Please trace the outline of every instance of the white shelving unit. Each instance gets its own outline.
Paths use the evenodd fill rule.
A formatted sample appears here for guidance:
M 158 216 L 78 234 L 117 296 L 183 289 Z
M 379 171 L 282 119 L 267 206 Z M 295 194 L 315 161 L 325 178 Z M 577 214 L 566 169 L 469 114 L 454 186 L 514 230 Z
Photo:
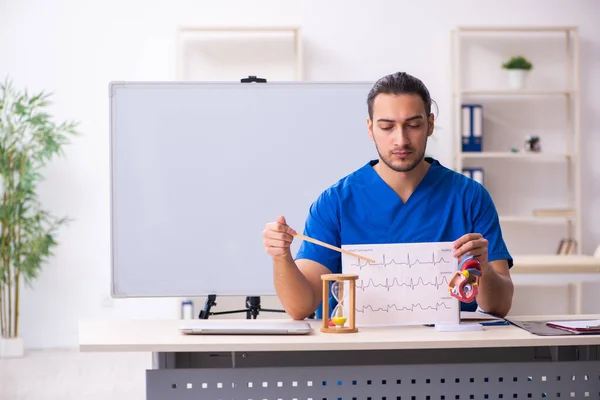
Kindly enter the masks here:
M 580 144 L 579 61 L 578 29 L 574 27 L 480 26 L 476 27 L 458 27 L 452 31 L 453 131 L 455 136 L 454 169 L 460 172 L 469 167 L 482 168 L 484 177 L 483 184 L 490 192 L 498 210 L 503 231 L 510 251 L 520 254 L 555 254 L 561 238 L 574 240 L 576 244 L 574 253 L 581 254 L 582 234 L 581 189 L 579 148 Z M 463 152 L 462 141 L 462 104 L 477 104 L 483 107 L 482 150 Z M 525 88 L 513 90 L 501 65 L 511 57 L 522 55 L 533 63 Z M 542 148 L 540 152 L 524 152 L 525 137 L 530 135 L 540 136 Z M 533 211 L 537 210 L 558 209 L 571 211 L 569 215 L 539 216 Z M 539 176 L 534 180 L 527 175 L 536 171 Z
M 237 80 L 252 75 L 272 81 L 303 81 L 303 47 L 300 27 L 290 26 L 272 27 L 254 26 L 217 26 L 215 27 L 183 27 L 177 30 L 176 71 L 177 79 L 187 81 L 226 81 Z

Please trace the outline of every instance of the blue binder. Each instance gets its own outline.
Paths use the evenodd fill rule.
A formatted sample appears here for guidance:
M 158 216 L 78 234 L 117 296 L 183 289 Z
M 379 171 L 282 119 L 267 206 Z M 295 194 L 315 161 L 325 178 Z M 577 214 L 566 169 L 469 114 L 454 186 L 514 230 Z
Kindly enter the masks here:
M 478 152 L 482 151 L 483 121 L 483 106 L 480 104 L 463 104 L 461 109 L 462 137 L 462 152 Z
M 464 167 L 462 171 L 463 175 L 464 175 L 476 181 L 482 185 L 484 185 L 484 173 L 483 168 L 477 167 Z

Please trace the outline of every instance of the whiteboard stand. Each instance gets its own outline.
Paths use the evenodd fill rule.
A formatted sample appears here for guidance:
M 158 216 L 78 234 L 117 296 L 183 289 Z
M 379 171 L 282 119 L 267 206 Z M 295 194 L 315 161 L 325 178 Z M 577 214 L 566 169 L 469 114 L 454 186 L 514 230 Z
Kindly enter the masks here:
M 273 309 L 263 309 L 261 306 L 261 296 L 247 296 L 245 303 L 247 308 L 243 309 L 222 311 L 212 312 L 211 308 L 216 305 L 216 294 L 212 294 L 207 297 L 204 308 L 204 309 L 200 311 L 198 318 L 201 319 L 208 319 L 210 315 L 219 315 L 239 313 L 246 313 L 246 319 L 256 319 L 260 311 L 266 312 L 285 313 L 285 310 Z

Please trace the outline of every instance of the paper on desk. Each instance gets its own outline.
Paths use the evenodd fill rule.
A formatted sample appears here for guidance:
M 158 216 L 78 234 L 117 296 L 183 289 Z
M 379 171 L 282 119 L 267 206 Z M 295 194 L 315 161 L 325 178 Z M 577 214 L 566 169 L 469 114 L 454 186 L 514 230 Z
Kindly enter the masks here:
M 562 327 L 569 329 L 596 329 L 600 330 L 600 320 L 563 320 L 561 321 L 548 321 L 546 325 L 554 325 Z
M 359 275 L 356 285 L 356 326 L 379 326 L 437 324 L 458 324 L 460 320 L 459 301 L 448 294 L 448 283 L 453 273 L 457 270 L 458 262 L 453 255 L 452 242 L 434 243 L 383 244 L 369 245 L 346 245 L 342 247 L 346 250 L 364 255 L 376 261 L 372 263 L 342 253 L 342 269 L 344 273 L 353 273 Z

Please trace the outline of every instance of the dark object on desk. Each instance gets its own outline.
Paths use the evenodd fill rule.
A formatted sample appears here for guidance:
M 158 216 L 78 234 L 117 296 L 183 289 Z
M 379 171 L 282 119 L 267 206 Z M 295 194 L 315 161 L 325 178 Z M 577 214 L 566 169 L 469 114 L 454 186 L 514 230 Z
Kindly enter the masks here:
M 495 321 L 484 321 L 478 322 L 483 326 L 503 326 L 510 325 L 510 322 L 506 320 L 499 320 Z
M 574 335 L 591 334 L 589 333 L 577 333 L 564 330 L 548 326 L 547 323 L 550 321 L 521 321 L 509 319 L 505 319 L 512 324 L 533 334 L 540 336 L 561 336 Z M 598 331 L 593 333 L 598 334 Z
M 482 311 L 476 311 L 472 312 L 468 311 L 461 311 L 460 314 L 461 322 L 477 322 L 483 326 L 497 326 L 510 325 L 510 323 L 504 319 Z

